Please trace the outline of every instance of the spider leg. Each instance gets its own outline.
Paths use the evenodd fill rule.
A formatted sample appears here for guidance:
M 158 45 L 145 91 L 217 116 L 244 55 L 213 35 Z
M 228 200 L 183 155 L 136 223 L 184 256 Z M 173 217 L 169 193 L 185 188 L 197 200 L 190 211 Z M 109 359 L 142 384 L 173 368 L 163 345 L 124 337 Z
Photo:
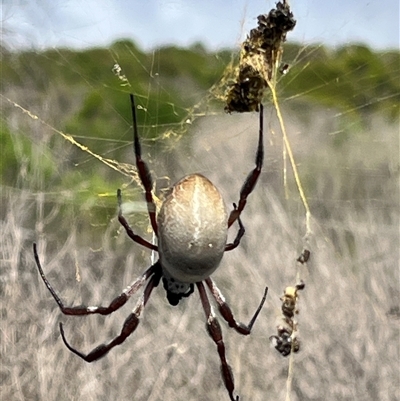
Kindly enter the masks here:
M 143 186 L 145 190 L 145 195 L 149 216 L 154 233 L 157 235 L 158 229 L 156 219 L 156 206 L 152 194 L 153 182 L 150 171 L 145 161 L 142 160 L 141 151 L 141 147 L 138 132 L 136 113 L 136 108 L 133 94 L 130 94 L 132 116 L 133 122 L 134 146 L 134 151 L 136 160 L 136 164 L 139 176 Z
M 252 192 L 256 184 L 262 168 L 264 155 L 263 138 L 263 106 L 264 105 L 260 104 L 259 117 L 259 136 L 258 145 L 255 162 L 257 166 L 249 174 L 246 179 L 240 191 L 240 196 L 238 205 L 237 209 L 232 210 L 228 219 L 228 228 L 237 220 L 244 208 L 246 204 L 248 195 Z
M 238 219 L 239 229 L 233 243 L 226 244 L 225 248 L 225 252 L 228 251 L 235 249 L 240 243 L 241 239 L 245 233 L 245 229 L 239 215 Z M 235 203 L 234 202 L 233 206 L 235 211 L 237 207 Z
M 135 242 L 149 249 L 156 251 L 158 251 L 158 247 L 155 245 L 149 242 L 140 236 L 134 233 L 128 222 L 122 214 L 122 199 L 121 190 L 119 189 L 117 190 L 118 208 L 118 219 L 121 225 L 125 228 L 126 232 L 131 239 Z
M 215 316 L 211 306 L 208 299 L 204 286 L 202 282 L 197 282 L 196 284 L 198 288 L 200 294 L 200 298 L 206 315 L 207 323 L 207 330 L 210 336 L 213 340 L 217 347 L 221 363 L 222 376 L 231 401 L 239 401 L 239 395 L 235 399 L 233 395 L 234 387 L 234 379 L 232 369 L 228 363 L 226 359 L 225 352 L 225 346 L 223 341 L 222 332 L 221 328 L 218 321 Z
M 67 341 L 65 335 L 62 323 L 60 323 L 60 332 L 65 345 L 69 350 L 80 357 L 87 362 L 92 362 L 97 360 L 106 355 L 114 347 L 123 343 L 129 335 L 130 336 L 136 329 L 140 321 L 139 318 L 150 296 L 153 289 L 158 286 L 161 276 L 161 270 L 152 276 L 146 287 L 142 297 L 132 312 L 125 321 L 120 334 L 107 344 L 102 344 L 93 349 L 92 351 L 85 355 L 71 346 Z
M 64 305 L 64 304 L 51 285 L 44 273 L 38 256 L 36 244 L 34 242 L 33 247 L 34 256 L 41 277 L 44 283 L 57 303 L 63 314 L 68 315 L 84 315 L 95 314 L 108 315 L 115 311 L 124 305 L 130 297 L 140 289 L 151 276 L 161 277 L 161 265 L 158 261 L 144 272 L 140 277 L 133 282 L 118 296 L 107 306 L 75 306 L 69 307 Z
M 219 310 L 224 319 L 226 320 L 230 327 L 235 329 L 239 333 L 245 335 L 249 335 L 256 320 L 265 302 L 268 290 L 268 287 L 265 288 L 263 297 L 256 311 L 250 321 L 248 325 L 241 323 L 236 321 L 231 310 L 229 306 L 226 302 L 221 292 L 218 288 L 213 280 L 210 277 L 205 280 L 212 294 L 219 306 Z

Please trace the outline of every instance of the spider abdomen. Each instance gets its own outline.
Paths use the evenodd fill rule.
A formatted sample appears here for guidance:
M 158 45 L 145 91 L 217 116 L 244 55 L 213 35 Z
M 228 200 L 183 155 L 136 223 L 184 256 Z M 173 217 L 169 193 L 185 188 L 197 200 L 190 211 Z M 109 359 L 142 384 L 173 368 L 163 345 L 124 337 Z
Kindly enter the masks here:
M 203 280 L 211 275 L 219 265 L 223 255 L 227 239 L 227 211 L 221 195 L 216 187 L 206 178 L 198 173 L 183 178 L 173 186 L 172 190 L 163 203 L 157 219 L 158 225 L 158 245 L 161 263 L 163 267 L 172 277 L 181 282 L 188 283 L 193 283 Z

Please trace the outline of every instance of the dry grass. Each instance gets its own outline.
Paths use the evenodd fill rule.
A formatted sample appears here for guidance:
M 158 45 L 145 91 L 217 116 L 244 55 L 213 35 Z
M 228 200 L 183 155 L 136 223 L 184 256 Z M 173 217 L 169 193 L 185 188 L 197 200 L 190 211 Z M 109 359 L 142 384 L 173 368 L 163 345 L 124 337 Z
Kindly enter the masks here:
M 124 343 L 98 362 L 87 364 L 68 351 L 62 343 L 57 322 L 64 321 L 67 338 L 78 348 L 87 351 L 117 334 L 134 301 L 110 317 L 93 316 L 84 318 L 63 316 L 40 279 L 32 256 L 32 242 L 37 240 L 44 269 L 55 288 L 67 304 L 106 304 L 150 263 L 150 254 L 134 244 L 120 231 L 116 221 L 111 221 L 100 242 L 82 248 L 82 238 L 87 231 L 104 229 L 93 227 L 79 227 L 79 215 L 66 221 L 56 208 L 50 210 L 44 194 L 37 194 L 33 184 L 20 191 L 2 189 L 1 285 L 1 400 L 228 400 L 219 371 L 219 362 L 216 348 L 205 330 L 204 316 L 197 293 L 174 308 L 168 304 L 161 286 L 155 291 L 136 332 Z M 363 200 L 356 198 L 356 183 L 349 174 L 342 174 L 334 159 L 340 156 L 325 146 L 327 115 L 317 112 L 310 123 L 287 119 L 288 128 L 300 166 L 308 166 L 307 176 L 313 173 L 314 190 L 309 195 L 316 215 L 310 244 L 312 253 L 308 269 L 301 272 L 307 288 L 300 293 L 300 335 L 303 349 L 295 355 L 292 400 L 335 400 L 392 401 L 400 399 L 399 378 L 399 230 L 398 176 L 369 176 L 367 167 L 361 167 L 368 184 Z M 295 260 L 303 247 L 304 217 L 301 203 L 295 199 L 285 201 L 281 195 L 280 136 L 268 134 L 265 167 L 258 187 L 250 197 L 243 219 L 247 231 L 240 247 L 226 254 L 221 266 L 214 276 L 239 320 L 247 322 L 259 302 L 266 284 L 270 289 L 266 304 L 250 336 L 242 337 L 222 323 L 228 358 L 235 374 L 237 392 L 243 401 L 285 400 L 288 361 L 271 348 L 268 339 L 274 333 L 283 289 L 295 281 Z M 193 128 L 193 138 L 152 166 L 159 176 L 165 175 L 164 166 L 173 181 L 186 173 L 197 171 L 206 175 L 222 188 L 228 205 L 236 201 L 241 184 L 253 165 L 257 127 L 257 117 L 225 116 L 205 119 Z M 385 136 L 378 145 L 357 137 L 352 148 L 363 147 L 362 158 L 376 159 L 374 172 L 385 172 L 385 165 L 396 164 L 394 148 L 398 147 L 396 128 L 378 121 Z M 70 229 L 70 236 L 57 229 L 58 221 Z M 80 268 L 81 283 L 75 281 L 76 265 Z M 345 187 L 351 195 L 347 200 L 340 197 Z M 374 136 L 375 132 L 367 132 L 363 138 Z M 273 121 L 267 131 L 277 125 Z M 322 159 L 314 159 L 320 151 Z M 355 167 L 357 159 L 348 164 Z

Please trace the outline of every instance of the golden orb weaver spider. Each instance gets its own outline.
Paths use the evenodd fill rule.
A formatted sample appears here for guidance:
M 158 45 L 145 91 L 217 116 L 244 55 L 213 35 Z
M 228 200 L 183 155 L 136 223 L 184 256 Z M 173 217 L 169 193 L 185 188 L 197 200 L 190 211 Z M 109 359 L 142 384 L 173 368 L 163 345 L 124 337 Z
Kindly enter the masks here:
M 66 339 L 62 322 L 59 329 L 63 340 L 69 350 L 87 362 L 93 362 L 106 355 L 112 348 L 123 343 L 135 330 L 139 323 L 139 318 L 153 290 L 162 279 L 169 303 L 176 306 L 181 299 L 191 295 L 197 287 L 206 317 L 208 333 L 216 345 L 220 359 L 223 379 L 231 401 L 239 401 L 239 396 L 234 397 L 234 379 L 232 370 L 226 359 L 222 332 L 206 293 L 204 282 L 217 303 L 221 314 L 228 324 L 240 334 L 249 335 L 266 299 L 268 289 L 266 286 L 261 302 L 248 325 L 236 321 L 231 310 L 220 291 L 210 276 L 219 266 L 224 252 L 234 249 L 238 246 L 245 230 L 240 218 L 248 197 L 255 187 L 263 165 L 263 107 L 260 103 L 259 120 L 259 134 L 255 168 L 250 172 L 241 189 L 238 205 L 228 214 L 220 192 L 208 179 L 198 173 L 186 176 L 176 183 L 162 204 L 160 211 L 156 216 L 156 207 L 152 194 L 153 182 L 148 166 L 142 159 L 137 123 L 134 96 L 130 95 L 133 122 L 134 150 L 139 177 L 144 188 L 150 222 L 158 240 L 158 244 L 154 245 L 133 232 L 121 210 L 122 199 L 120 190 L 116 191 L 119 208 L 118 219 L 129 237 L 135 242 L 159 254 L 159 259 L 107 306 L 65 306 L 45 276 L 38 256 L 36 244 L 33 244 L 34 256 L 41 278 L 60 308 L 63 314 L 77 316 L 94 314 L 109 315 L 124 305 L 131 296 L 147 283 L 142 296 L 133 310 L 124 322 L 120 334 L 107 344 L 101 344 L 86 355 L 72 347 Z M 227 243 L 227 233 L 229 228 L 237 220 L 240 227 L 233 243 Z

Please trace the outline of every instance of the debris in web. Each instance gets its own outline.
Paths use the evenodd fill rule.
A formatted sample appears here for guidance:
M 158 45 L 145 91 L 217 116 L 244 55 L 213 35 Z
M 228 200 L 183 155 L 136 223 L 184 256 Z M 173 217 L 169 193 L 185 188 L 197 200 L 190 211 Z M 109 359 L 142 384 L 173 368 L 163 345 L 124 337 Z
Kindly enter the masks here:
M 283 51 L 282 44 L 285 42 L 287 33 L 295 27 L 296 23 L 287 1 L 283 0 L 283 2 L 278 2 L 275 9 L 272 9 L 269 13 L 258 16 L 258 27 L 251 30 L 249 35 L 243 43 L 241 47 L 239 64 L 236 70 L 234 82 L 227 91 L 225 111 L 229 113 L 234 111 L 239 112 L 245 112 L 258 111 L 265 91 L 279 66 Z
M 304 289 L 305 285 L 303 281 L 301 281 L 293 287 L 287 287 L 284 292 L 284 294 L 280 299 L 282 302 L 282 314 L 280 322 L 277 327 L 277 335 L 274 335 L 269 338 L 271 343 L 280 354 L 287 357 L 291 352 L 297 353 L 300 349 L 300 342 L 297 333 L 298 330 L 297 323 L 294 319 L 294 316 L 299 313 L 297 307 L 298 291 Z
M 300 264 L 304 264 L 308 262 L 309 259 L 311 254 L 309 250 L 307 249 L 303 249 L 302 253 L 300 255 L 297 259 L 297 263 L 298 261 Z
M 281 308 L 281 315 L 278 319 L 277 331 L 275 335 L 269 337 L 270 342 L 281 355 L 285 357 L 293 353 L 299 352 L 301 345 L 298 335 L 298 324 L 294 317 L 299 313 L 298 302 L 299 297 L 298 292 L 304 289 L 305 285 L 304 281 L 299 279 L 299 272 L 297 273 L 298 283 L 294 286 L 286 287 L 283 296 L 279 299 L 282 301 Z M 303 249 L 302 254 L 296 259 L 298 267 L 308 264 L 311 253 L 308 249 Z

